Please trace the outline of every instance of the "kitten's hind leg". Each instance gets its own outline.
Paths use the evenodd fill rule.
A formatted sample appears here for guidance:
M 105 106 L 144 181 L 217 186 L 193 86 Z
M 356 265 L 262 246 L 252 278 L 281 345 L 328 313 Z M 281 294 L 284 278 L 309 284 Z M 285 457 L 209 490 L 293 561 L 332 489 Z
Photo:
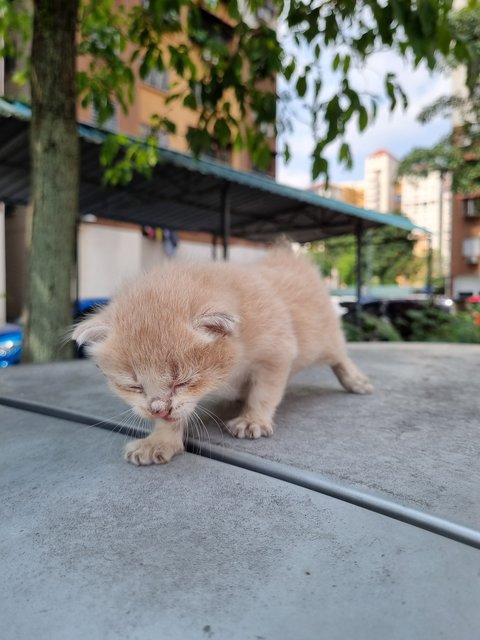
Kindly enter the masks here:
M 360 394 L 371 394 L 373 391 L 373 387 L 367 376 L 363 374 L 347 356 L 344 356 L 342 360 L 331 366 L 334 373 L 342 386 L 351 393 Z
M 155 424 L 155 429 L 148 437 L 131 442 L 126 446 L 125 453 L 125 459 L 130 462 L 138 466 L 157 464 L 164 464 L 170 461 L 173 456 L 184 450 L 183 439 L 183 426 L 179 423 L 172 424 L 162 420 L 158 420 Z

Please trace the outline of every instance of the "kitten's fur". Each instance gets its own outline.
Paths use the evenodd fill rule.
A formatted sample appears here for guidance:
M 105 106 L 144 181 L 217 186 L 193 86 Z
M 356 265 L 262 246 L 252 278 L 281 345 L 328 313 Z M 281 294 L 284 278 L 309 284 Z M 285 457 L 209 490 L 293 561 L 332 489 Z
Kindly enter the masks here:
M 289 376 L 310 365 L 330 365 L 342 385 L 350 392 L 364 394 L 373 391 L 369 381 L 349 359 L 339 321 L 317 269 L 306 257 L 276 249 L 254 265 L 242 266 L 225 263 L 198 265 L 170 264 L 148 273 L 126 288 L 105 308 L 74 327 L 73 337 L 79 345 L 88 344 L 90 352 L 116 392 L 130 404 L 139 415 L 156 420 L 154 432 L 145 439 L 134 441 L 127 446 L 125 458 L 138 465 L 167 462 L 183 449 L 183 427 L 198 402 L 208 394 L 243 398 L 244 407 L 239 417 L 228 423 L 230 431 L 238 438 L 254 438 L 273 435 L 273 415 L 283 396 Z

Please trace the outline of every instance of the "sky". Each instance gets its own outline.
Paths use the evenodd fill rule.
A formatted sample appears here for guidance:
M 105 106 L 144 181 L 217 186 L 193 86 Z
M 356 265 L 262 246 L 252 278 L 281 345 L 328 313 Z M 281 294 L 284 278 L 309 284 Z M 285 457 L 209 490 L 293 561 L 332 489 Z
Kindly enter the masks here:
M 367 68 L 360 71 L 362 84 L 370 91 L 381 93 L 385 72 L 395 71 L 400 84 L 409 98 L 409 105 L 406 111 L 399 105 L 391 114 L 387 104 L 382 104 L 379 108 L 376 121 L 360 134 L 354 121 L 349 124 L 347 139 L 351 146 L 354 165 L 352 169 L 348 170 L 338 164 L 336 160 L 338 145 L 334 144 L 327 151 L 330 168 L 330 182 L 335 182 L 363 180 L 365 157 L 381 148 L 386 149 L 400 160 L 416 146 L 430 146 L 450 131 L 450 119 L 437 119 L 426 125 L 419 124 L 416 118 L 421 109 L 443 95 L 448 95 L 451 91 L 451 80 L 447 74 L 432 74 L 424 67 L 420 67 L 415 70 L 393 52 L 376 53 L 369 62 Z M 280 157 L 277 162 L 277 181 L 300 188 L 305 188 L 312 184 L 310 156 L 313 146 L 313 136 L 308 126 L 295 122 L 293 133 L 287 137 L 292 157 L 286 166 Z M 297 109 L 302 111 L 299 103 Z

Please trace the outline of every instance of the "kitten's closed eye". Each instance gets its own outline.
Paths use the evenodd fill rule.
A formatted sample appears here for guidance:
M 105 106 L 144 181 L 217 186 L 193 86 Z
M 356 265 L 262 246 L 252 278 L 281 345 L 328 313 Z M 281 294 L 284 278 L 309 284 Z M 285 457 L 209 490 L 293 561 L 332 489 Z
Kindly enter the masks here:
M 124 391 L 134 392 L 135 393 L 143 393 L 144 389 L 142 385 L 130 385 L 115 383 L 116 386 Z
M 144 389 L 143 390 L 143 386 L 139 385 L 133 385 L 128 387 L 129 390 L 132 391 L 139 393 L 143 393 Z
M 173 383 L 172 387 L 172 391 L 176 391 L 182 389 L 184 389 L 192 385 L 193 380 L 188 380 L 184 381 L 178 382 Z

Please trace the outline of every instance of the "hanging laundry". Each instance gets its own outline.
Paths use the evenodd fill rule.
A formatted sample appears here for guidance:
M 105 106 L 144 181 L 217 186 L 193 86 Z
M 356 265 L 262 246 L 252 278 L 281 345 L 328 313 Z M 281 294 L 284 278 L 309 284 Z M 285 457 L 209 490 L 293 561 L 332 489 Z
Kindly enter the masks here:
M 178 236 L 177 232 L 169 229 L 163 229 L 163 245 L 165 253 L 168 257 L 172 257 L 176 254 L 178 246 Z
M 142 235 L 150 239 L 155 239 L 156 237 L 156 233 L 154 228 L 150 226 L 143 226 L 142 229 Z

